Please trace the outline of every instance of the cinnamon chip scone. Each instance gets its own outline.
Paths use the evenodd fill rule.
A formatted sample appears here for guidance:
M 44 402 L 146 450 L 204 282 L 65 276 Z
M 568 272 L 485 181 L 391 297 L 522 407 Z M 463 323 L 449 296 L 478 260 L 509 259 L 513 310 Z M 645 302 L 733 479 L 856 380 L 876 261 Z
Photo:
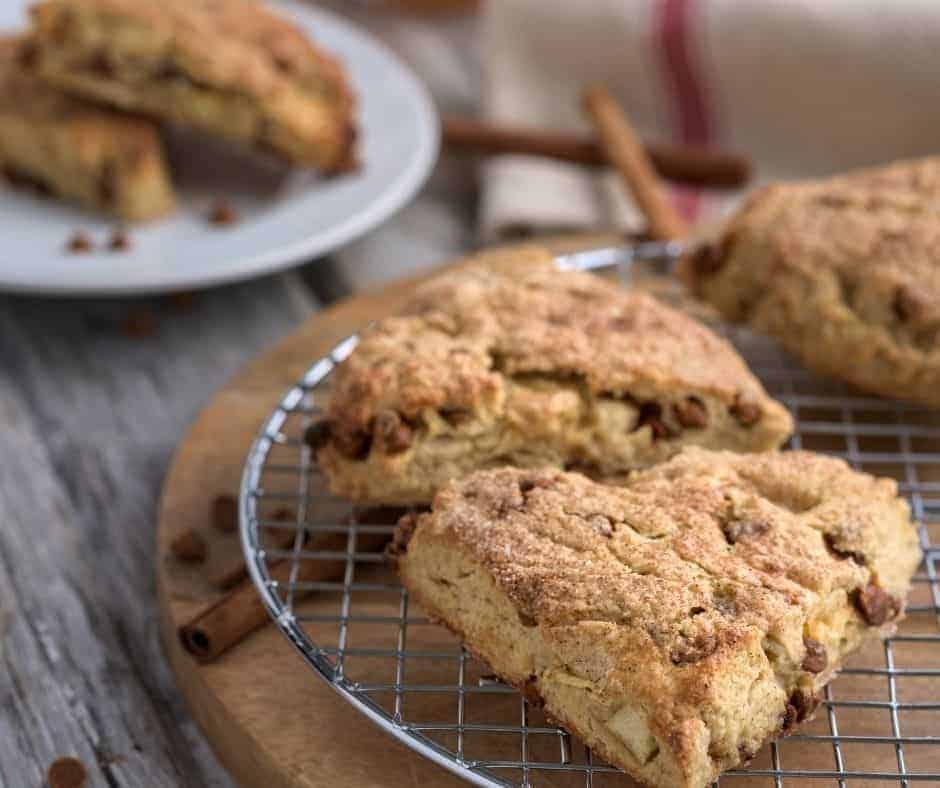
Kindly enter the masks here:
M 149 219 L 165 214 L 173 208 L 174 196 L 158 130 L 153 124 L 138 118 L 126 117 L 67 96 L 41 83 L 31 72 L 32 49 L 29 42 L 19 37 L 0 37 L 0 169 L 12 184 L 27 184 L 41 191 L 129 220 Z
M 603 478 L 665 460 L 687 444 L 747 451 L 771 450 L 786 440 L 793 426 L 788 411 L 768 396 L 733 348 L 702 325 L 641 292 L 626 290 L 591 273 L 558 271 L 548 251 L 534 246 L 480 256 L 474 263 L 422 285 L 402 313 L 368 328 L 350 357 L 336 370 L 325 418 L 312 426 L 307 436 L 334 492 L 357 501 L 393 504 L 428 503 L 440 484 L 474 470 L 502 465 L 573 467 Z
M 768 738 L 788 732 L 815 712 L 821 690 L 866 635 L 890 633 L 903 612 L 910 579 L 921 558 L 916 532 L 894 482 L 853 471 L 842 460 L 801 452 L 743 455 L 690 448 L 657 468 L 635 473 L 623 487 L 601 485 L 573 472 L 505 468 L 478 472 L 439 491 L 430 513 L 403 518 L 391 549 L 404 585 L 427 613 L 450 628 L 504 680 L 544 703 L 547 713 L 602 757 L 651 787 L 703 788 L 725 770 L 750 760 Z
M 156 3 L 133 0 L 45 0 L 32 8 L 38 67 L 44 79 L 77 94 L 124 109 L 200 129 L 227 139 L 274 152 L 289 161 L 331 173 L 355 167 L 354 101 L 343 70 L 335 60 L 314 46 L 298 28 L 258 3 L 247 0 L 162 0 Z
M 854 172 L 825 181 L 770 186 L 756 193 L 713 242 L 700 246 L 680 263 L 680 274 L 696 293 L 716 306 L 726 318 L 744 322 L 773 336 L 811 368 L 880 395 L 907 399 L 940 408 L 940 218 L 936 206 L 940 193 L 940 157 Z

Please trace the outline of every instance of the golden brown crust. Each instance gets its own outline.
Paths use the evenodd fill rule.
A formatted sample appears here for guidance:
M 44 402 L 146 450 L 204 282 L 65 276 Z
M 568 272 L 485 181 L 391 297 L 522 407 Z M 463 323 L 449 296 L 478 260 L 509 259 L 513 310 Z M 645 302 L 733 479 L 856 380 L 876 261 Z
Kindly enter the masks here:
M 40 82 L 29 69 L 34 52 L 30 40 L 20 37 L 0 37 L 0 166 L 15 180 L 20 179 L 34 183 L 45 191 L 76 201 L 87 207 L 108 212 L 129 220 L 148 219 L 167 213 L 174 206 L 174 196 L 158 130 L 154 125 L 142 119 L 123 116 L 70 97 Z
M 940 157 L 855 172 L 828 180 L 767 187 L 754 195 L 714 242 L 699 248 L 680 263 L 680 273 L 695 292 L 718 307 L 725 317 L 745 322 L 773 336 L 813 368 L 878 394 L 940 406 L 940 264 L 935 250 L 940 246 L 940 226 L 935 209 L 940 190 Z
M 438 277 L 420 288 L 400 315 L 382 321 L 366 331 L 350 357 L 336 370 L 328 411 L 329 436 L 321 426 L 315 440 L 318 456 L 335 492 L 357 499 L 426 503 L 440 483 L 477 468 L 498 465 L 576 465 L 605 476 L 664 460 L 688 443 L 748 451 L 776 448 L 790 433 L 791 421 L 786 411 L 769 397 L 731 346 L 700 324 L 639 291 L 626 290 L 593 274 L 558 271 L 548 251 L 535 246 L 482 256 L 471 265 Z
M 892 626 L 900 612 L 921 553 L 906 503 L 897 497 L 895 482 L 851 471 L 843 461 L 802 452 L 743 455 L 687 449 L 668 463 L 633 475 L 622 488 L 600 485 L 573 473 L 511 469 L 483 471 L 445 487 L 411 533 L 398 537 L 398 568 L 405 585 L 428 611 L 462 634 L 501 676 L 516 684 L 531 682 L 553 716 L 577 729 L 588 745 L 650 784 L 701 786 L 756 752 L 767 737 L 788 729 L 812 713 L 818 693 L 866 633 Z M 864 600 L 879 595 L 889 600 L 882 618 Z
M 355 100 L 343 69 L 335 59 L 312 44 L 298 28 L 258 3 L 245 0 L 168 0 L 158 3 L 138 3 L 133 0 L 46 0 L 33 8 L 34 27 L 39 46 L 37 65 L 44 77 L 73 91 L 121 107 L 187 125 L 194 125 L 224 137 L 272 151 L 292 162 L 334 173 L 355 168 Z

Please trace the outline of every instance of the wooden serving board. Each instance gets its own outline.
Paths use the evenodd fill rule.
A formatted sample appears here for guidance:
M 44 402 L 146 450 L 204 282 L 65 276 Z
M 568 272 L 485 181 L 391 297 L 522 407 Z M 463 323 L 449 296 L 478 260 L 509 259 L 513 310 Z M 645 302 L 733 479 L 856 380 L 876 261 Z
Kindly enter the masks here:
M 288 387 L 340 339 L 376 318 L 394 311 L 411 293 L 420 278 L 395 283 L 378 292 L 351 298 L 311 317 L 296 332 L 244 368 L 207 405 L 180 443 L 165 481 L 160 508 L 157 541 L 157 583 L 161 630 L 167 656 L 190 710 L 235 780 L 246 786 L 298 788 L 317 786 L 457 786 L 465 783 L 400 744 L 373 725 L 314 675 L 274 626 L 266 626 L 212 664 L 200 665 L 180 647 L 176 629 L 221 595 L 206 580 L 240 553 L 237 534 L 218 534 L 209 527 L 209 505 L 217 494 L 237 494 L 244 458 L 262 422 Z M 790 740 L 780 746 L 783 768 L 834 770 L 834 754 L 831 742 Z M 894 745 L 861 743 L 843 745 L 846 770 L 890 772 L 898 770 Z M 843 736 L 890 736 L 886 708 L 839 712 Z M 190 527 L 209 541 L 209 562 L 195 566 L 182 564 L 170 555 L 169 545 L 175 535 Z M 839 699 L 888 699 L 890 690 L 883 674 L 839 679 Z M 900 701 L 940 699 L 940 678 L 909 679 L 897 691 Z M 935 735 L 935 714 L 901 715 L 904 736 Z M 910 643 L 902 653 L 906 665 L 936 665 L 937 649 Z M 925 771 L 936 748 L 906 748 L 910 771 Z M 610 240 L 595 235 L 546 244 L 555 252 L 585 247 L 586 243 Z M 852 664 L 883 666 L 882 645 L 873 642 Z M 904 625 L 914 632 L 936 632 L 932 616 L 912 616 Z M 734 788 L 773 784 L 772 777 L 735 777 Z M 542 771 L 534 782 L 539 785 L 572 784 Z M 814 733 L 829 733 L 824 709 L 809 729 Z M 766 747 L 755 763 L 756 768 L 771 768 L 770 754 Z M 920 588 L 916 602 L 929 601 L 928 588 Z M 609 774 L 611 785 L 625 785 L 622 777 Z M 805 784 L 835 785 L 832 778 Z M 600 774 L 593 784 L 609 784 Z M 878 784 L 854 779 L 852 785 Z
M 219 494 L 237 495 L 244 458 L 261 424 L 290 385 L 338 341 L 380 316 L 393 312 L 428 275 L 390 284 L 380 291 L 351 298 L 312 316 L 291 335 L 243 368 L 209 403 L 196 419 L 177 448 L 162 491 L 157 534 L 157 586 L 162 636 L 167 656 L 191 712 L 208 737 L 220 759 L 239 782 L 247 786 L 280 787 L 395 785 L 466 785 L 462 781 L 396 742 L 359 714 L 314 675 L 275 627 L 269 625 L 210 665 L 199 665 L 179 644 L 176 629 L 221 595 L 207 581 L 218 565 L 231 561 L 240 551 L 237 534 L 217 534 L 208 526 L 210 502 Z M 179 563 L 168 551 L 173 537 L 188 528 L 194 529 L 209 542 L 209 562 L 195 566 Z M 555 251 L 583 248 L 585 241 L 604 242 L 604 236 L 561 239 L 548 245 Z

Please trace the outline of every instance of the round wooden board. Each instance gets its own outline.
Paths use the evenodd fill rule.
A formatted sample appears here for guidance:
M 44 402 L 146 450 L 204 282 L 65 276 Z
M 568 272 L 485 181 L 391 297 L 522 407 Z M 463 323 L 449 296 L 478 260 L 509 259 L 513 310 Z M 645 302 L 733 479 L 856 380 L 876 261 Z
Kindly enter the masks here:
M 217 534 L 208 525 L 209 503 L 220 493 L 237 494 L 244 458 L 264 418 L 271 412 L 287 388 L 339 340 L 399 306 L 424 277 L 396 282 L 380 291 L 345 300 L 317 314 L 264 355 L 247 364 L 205 407 L 178 446 L 163 487 L 157 534 L 157 586 L 162 636 L 167 656 L 189 709 L 211 742 L 219 758 L 239 782 L 247 786 L 284 787 L 391 785 L 466 785 L 462 781 L 395 741 L 358 713 L 307 668 L 285 638 L 272 626 L 266 626 L 210 665 L 199 665 L 179 644 L 176 629 L 221 595 L 206 580 L 220 564 L 229 563 L 241 552 L 236 534 Z M 190 527 L 209 541 L 209 563 L 185 566 L 168 553 L 172 537 Z M 556 252 L 585 247 L 588 241 L 602 242 L 603 236 L 560 239 L 545 245 Z M 470 257 L 452 264 L 466 264 Z
M 157 583 L 162 635 L 167 656 L 191 711 L 227 768 L 245 786 L 308 788 L 315 786 L 457 786 L 466 784 L 382 732 L 317 678 L 273 625 L 264 627 L 213 663 L 201 666 L 180 647 L 176 629 L 220 596 L 206 579 L 241 555 L 237 535 L 216 533 L 209 525 L 209 504 L 219 493 L 237 494 L 244 459 L 260 425 L 291 384 L 337 342 L 376 318 L 394 311 L 412 292 L 420 278 L 394 283 L 381 291 L 346 300 L 318 314 L 268 352 L 245 366 L 208 404 L 179 445 L 163 488 L 157 538 Z M 210 541 L 209 563 L 194 567 L 181 564 L 168 553 L 174 535 L 191 527 Z M 783 747 L 789 767 L 829 772 L 833 767 L 831 747 L 789 740 Z M 897 768 L 894 747 L 863 745 L 851 750 L 851 769 L 890 774 Z M 854 675 L 833 685 L 841 700 L 886 699 L 883 675 Z M 861 711 L 841 717 L 840 731 L 863 737 L 886 737 L 886 718 Z M 901 644 L 898 658 L 911 665 L 933 665 L 930 641 Z M 935 703 L 937 682 L 909 679 L 903 686 L 906 701 Z M 596 235 L 562 239 L 543 244 L 555 253 L 612 242 L 612 237 Z M 849 664 L 882 669 L 885 660 L 883 644 L 873 638 Z M 935 617 L 910 614 L 900 630 L 906 634 L 935 634 Z M 906 736 L 934 736 L 933 717 L 904 718 Z M 934 750 L 925 748 L 905 751 L 911 771 L 923 771 Z M 910 601 L 931 611 L 930 587 L 919 583 Z M 736 778 L 735 788 L 756 788 L 765 784 L 767 777 Z M 539 785 L 561 787 L 561 772 L 539 776 Z M 819 714 L 811 730 L 818 734 L 829 734 L 825 715 Z M 768 746 L 759 753 L 755 766 L 766 769 L 771 766 Z M 922 466 L 923 480 L 937 478 L 934 466 Z M 862 779 L 858 785 L 875 785 Z

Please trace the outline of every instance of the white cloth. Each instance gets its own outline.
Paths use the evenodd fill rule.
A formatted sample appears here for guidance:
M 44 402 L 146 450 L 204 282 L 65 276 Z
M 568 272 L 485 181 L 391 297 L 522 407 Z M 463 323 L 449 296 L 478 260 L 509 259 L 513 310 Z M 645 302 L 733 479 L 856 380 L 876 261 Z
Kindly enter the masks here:
M 493 0 L 484 5 L 484 116 L 493 121 L 537 128 L 587 131 L 578 96 L 586 83 L 603 83 L 615 93 L 644 138 L 709 144 L 745 153 L 755 162 L 758 180 L 822 175 L 856 166 L 940 151 L 940 105 L 936 89 L 940 65 L 940 3 L 935 0 Z M 483 179 L 482 232 L 487 239 L 517 230 L 547 231 L 604 227 L 638 230 L 639 219 L 619 188 L 611 188 L 610 173 L 599 176 L 584 168 L 532 157 L 506 156 L 488 161 Z M 717 198 L 683 189 L 679 207 L 694 218 L 707 219 L 729 208 L 727 193 Z

